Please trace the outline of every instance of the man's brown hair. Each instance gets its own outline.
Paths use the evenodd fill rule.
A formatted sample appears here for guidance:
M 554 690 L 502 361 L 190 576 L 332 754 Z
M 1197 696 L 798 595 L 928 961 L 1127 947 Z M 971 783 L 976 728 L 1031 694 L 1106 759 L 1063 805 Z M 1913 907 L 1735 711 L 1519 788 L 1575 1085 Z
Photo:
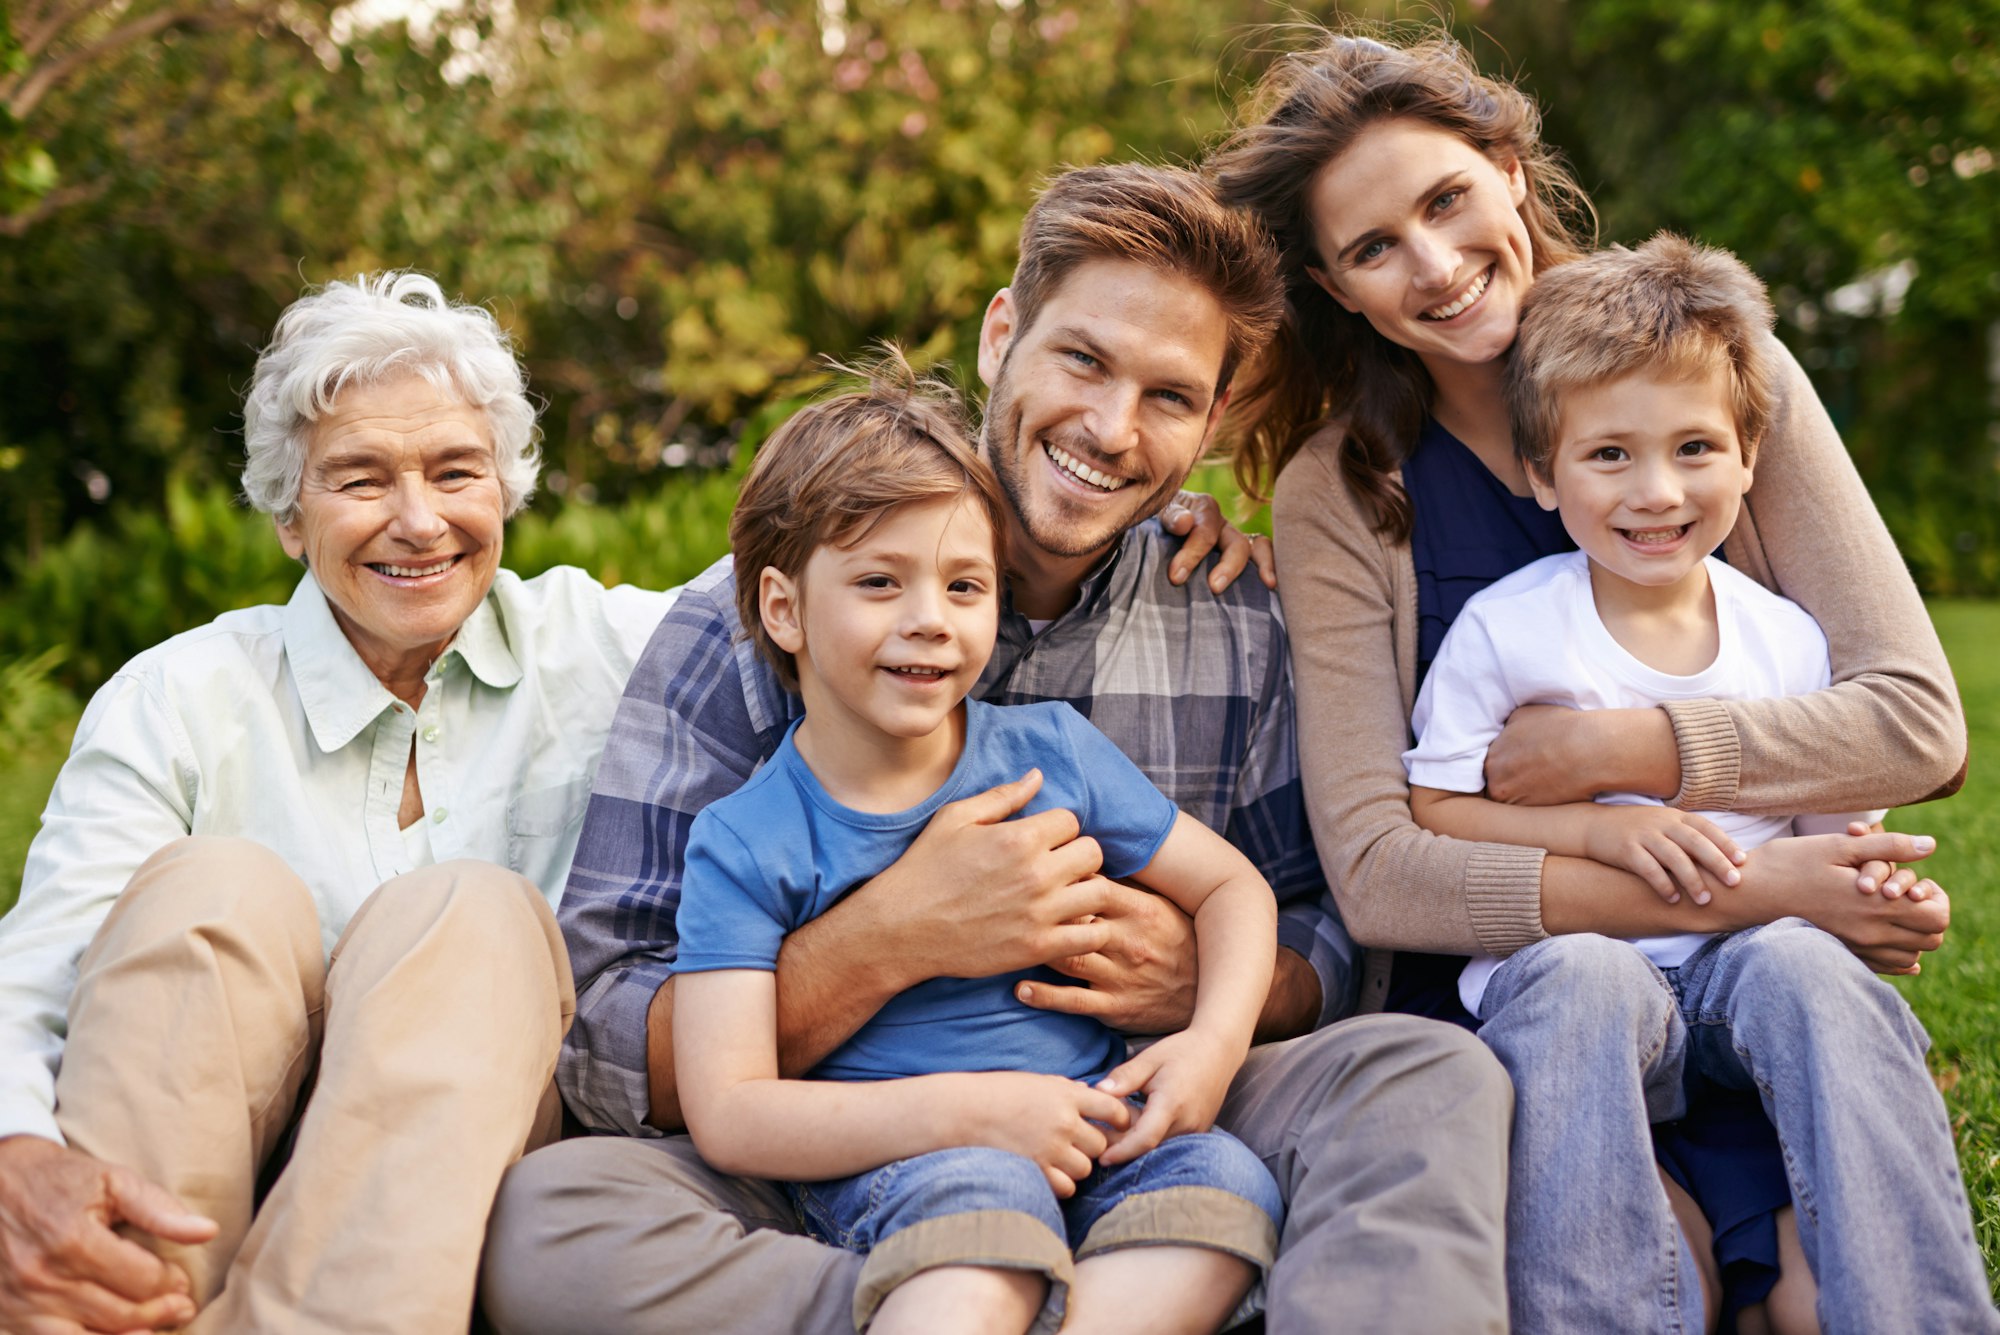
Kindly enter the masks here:
M 1130 163 L 1070 169 L 1050 181 L 1023 222 L 1017 266 L 1009 288 L 1022 331 L 1033 325 L 1042 305 L 1077 267 L 1094 260 L 1130 261 L 1187 279 L 1214 296 L 1226 319 L 1227 343 L 1215 393 L 1224 392 L 1240 364 L 1259 353 L 1275 331 L 1283 312 L 1283 295 L 1276 268 L 1276 253 L 1260 227 L 1243 212 L 1224 206 L 1201 175 L 1181 168 Z
M 1558 436 L 1564 394 L 1641 370 L 1672 379 L 1701 377 L 1720 371 L 1728 378 L 1732 414 L 1747 465 L 1769 426 L 1774 394 L 1774 370 L 1764 344 L 1775 317 L 1763 284 L 1736 256 L 1662 232 L 1634 250 L 1616 246 L 1551 270 L 1538 279 L 1528 295 L 1507 370 L 1506 397 L 1516 451 L 1528 468 L 1547 480 Z
M 801 408 L 762 444 L 738 496 L 729 527 L 738 613 L 743 629 L 789 691 L 799 689 L 793 656 L 778 647 L 763 626 L 759 594 L 761 571 L 770 566 L 796 581 L 814 550 L 827 543 L 847 546 L 862 539 L 886 513 L 898 506 L 943 497 L 962 497 L 986 515 L 994 532 L 996 573 L 1004 574 L 1007 511 L 999 483 L 974 446 L 960 396 L 940 379 L 917 376 L 893 345 L 872 363 L 840 368 L 863 385 Z

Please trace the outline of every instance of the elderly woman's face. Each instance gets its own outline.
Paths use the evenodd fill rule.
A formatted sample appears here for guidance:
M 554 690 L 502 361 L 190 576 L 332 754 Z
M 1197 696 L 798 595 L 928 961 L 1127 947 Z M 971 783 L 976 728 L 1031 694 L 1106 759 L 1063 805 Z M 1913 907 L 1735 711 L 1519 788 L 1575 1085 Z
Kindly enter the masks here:
M 505 507 L 487 415 L 416 374 L 343 390 L 330 412 L 315 424 L 295 519 L 277 529 L 287 554 L 305 558 L 351 643 L 385 684 L 435 660 L 488 591 L 500 563 Z

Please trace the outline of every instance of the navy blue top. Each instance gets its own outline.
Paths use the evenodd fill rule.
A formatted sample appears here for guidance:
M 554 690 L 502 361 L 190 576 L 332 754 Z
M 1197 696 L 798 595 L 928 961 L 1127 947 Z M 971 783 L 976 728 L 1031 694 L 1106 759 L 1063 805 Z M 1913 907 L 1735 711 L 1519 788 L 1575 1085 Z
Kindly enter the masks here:
M 1414 517 L 1411 544 L 1417 587 L 1418 644 L 1417 685 L 1422 683 L 1452 622 L 1474 594 L 1537 559 L 1576 548 L 1556 513 L 1543 510 L 1532 497 L 1515 496 L 1467 446 L 1434 420 L 1429 420 L 1401 472 Z M 1465 957 L 1398 951 L 1386 1005 L 1388 1010 L 1422 1015 L 1476 1028 L 1477 1022 L 1458 1001 L 1457 981 Z
M 1452 622 L 1472 595 L 1537 559 L 1576 548 L 1555 512 L 1543 510 L 1533 497 L 1515 496 L 1474 453 L 1434 419 L 1427 422 L 1412 453 L 1403 466 L 1403 482 L 1413 512 L 1412 555 L 1418 590 L 1418 640 L 1417 685 L 1421 684 Z

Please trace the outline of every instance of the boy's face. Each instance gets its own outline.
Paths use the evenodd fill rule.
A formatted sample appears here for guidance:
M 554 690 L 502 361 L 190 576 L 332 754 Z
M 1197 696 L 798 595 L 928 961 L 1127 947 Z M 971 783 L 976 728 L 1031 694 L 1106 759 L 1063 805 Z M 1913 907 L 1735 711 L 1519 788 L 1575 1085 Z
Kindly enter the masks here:
M 1535 496 L 1544 509 L 1558 510 L 1568 533 L 1599 568 L 1640 587 L 1667 587 L 1687 577 L 1730 533 L 1752 476 L 1735 423 L 1727 374 L 1719 370 L 1691 380 L 1637 372 L 1563 393 L 1560 426 L 1547 481 L 1529 469 Z
M 997 631 L 999 574 L 994 559 L 994 534 L 984 508 L 970 497 L 948 496 L 895 507 L 850 547 L 827 543 L 814 550 L 796 582 L 769 566 L 761 574 L 760 605 L 767 630 L 779 647 L 794 655 L 802 697 L 818 728 L 905 738 L 927 737 L 945 722 L 977 681 L 991 655 Z

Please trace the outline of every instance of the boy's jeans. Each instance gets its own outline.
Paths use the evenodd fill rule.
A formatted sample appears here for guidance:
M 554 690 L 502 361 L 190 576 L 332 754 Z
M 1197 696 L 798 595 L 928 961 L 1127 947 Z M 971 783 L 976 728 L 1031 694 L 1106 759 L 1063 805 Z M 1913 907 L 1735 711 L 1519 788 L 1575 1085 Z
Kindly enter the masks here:
M 853 1305 L 856 1329 L 863 1329 L 890 1290 L 923 1271 L 943 1265 L 976 1265 L 1037 1271 L 1049 1277 L 1051 1291 L 1034 1331 L 1059 1328 L 1075 1259 L 1128 1246 L 1174 1244 L 1206 1247 L 1236 1255 L 1265 1272 L 1275 1255 L 1283 1200 L 1270 1173 L 1248 1147 L 1223 1131 L 1174 1136 L 1129 1164 L 1098 1166 L 1067 1201 L 1058 1201 L 1036 1162 L 1011 1152 L 981 1147 L 951 1149 L 908 1158 L 853 1177 L 790 1186 L 811 1234 L 835 1246 L 867 1254 Z
M 1684 1064 L 1724 1087 L 1757 1090 L 1780 1135 L 1805 1255 L 1820 1286 L 1819 1317 L 1825 1332 L 1999 1332 L 1942 1103 L 1922 1060 L 1929 1040 L 1902 998 L 1832 937 L 1798 918 L 1709 941 L 1669 977 L 1624 942 L 1588 933 L 1549 938 L 1512 955 L 1488 984 L 1480 1033 L 1510 1073 L 1517 1091 L 1508 1224 L 1508 1268 L 1513 1326 L 1522 1332 L 1701 1332 L 1703 1317 L 1699 1280 L 1655 1170 L 1648 1124 L 1680 1115 Z

